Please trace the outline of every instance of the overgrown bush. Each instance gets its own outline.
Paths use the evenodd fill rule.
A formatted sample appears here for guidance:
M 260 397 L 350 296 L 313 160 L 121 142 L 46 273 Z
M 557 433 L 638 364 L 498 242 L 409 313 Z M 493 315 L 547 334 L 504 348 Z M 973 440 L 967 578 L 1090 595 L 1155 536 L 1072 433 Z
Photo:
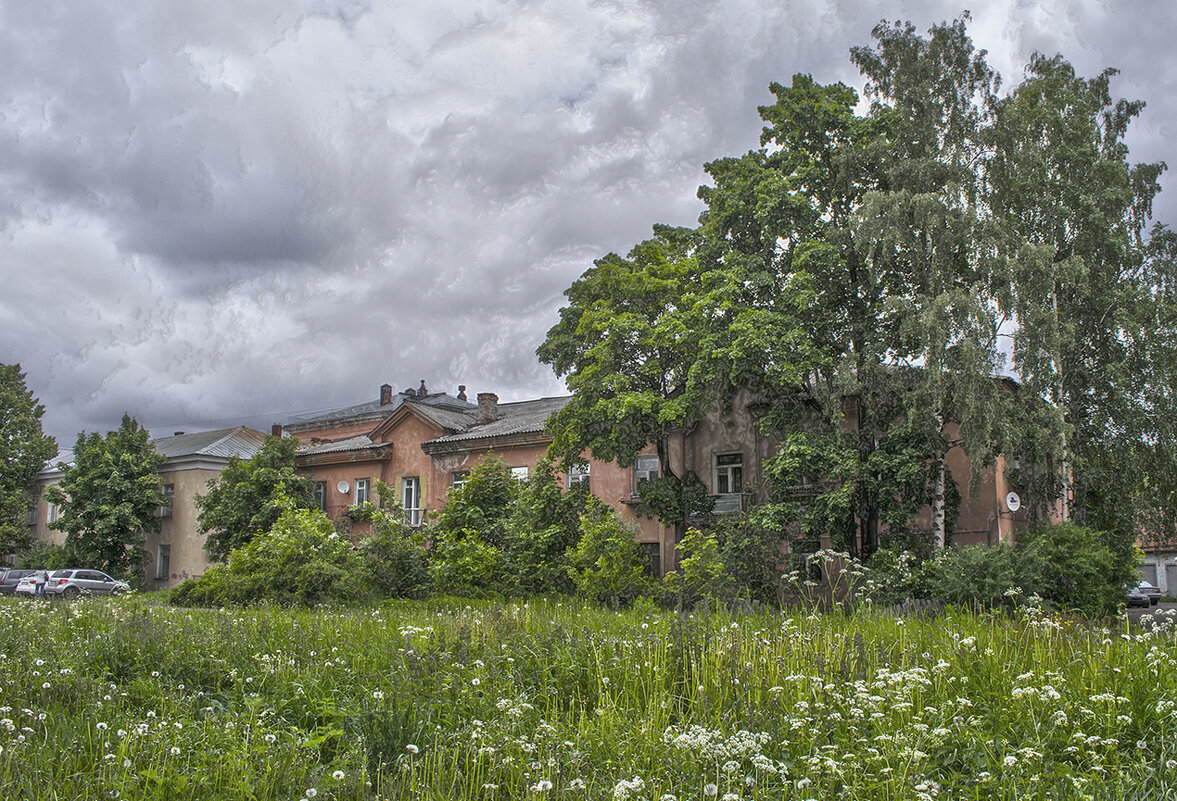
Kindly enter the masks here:
M 231 552 L 227 564 L 215 566 L 199 578 L 184 583 L 172 595 L 172 604 L 206 606 L 263 602 L 310 606 L 322 603 L 344 604 L 357 602 L 372 596 L 372 589 L 362 556 L 346 537 L 340 536 L 329 519 L 321 511 L 289 508 L 279 517 L 272 529 L 257 535 L 246 545 Z
M 864 597 L 877 605 L 885 606 L 899 604 L 909 599 L 924 599 L 933 597 L 934 564 L 919 557 L 915 552 L 899 547 L 883 547 L 876 551 L 866 562 L 866 579 L 863 586 Z
M 351 520 L 369 523 L 370 531 L 358 544 L 365 559 L 369 579 L 376 590 L 386 597 L 399 598 L 423 598 L 429 594 L 432 584 L 422 530 L 408 525 L 405 521 L 403 509 L 396 503 L 387 508 L 380 508 L 367 503 L 363 508 L 351 511 Z M 381 491 L 381 499 L 387 494 Z
M 614 511 L 598 500 L 592 498 L 589 509 L 580 518 L 581 537 L 577 545 L 568 552 L 569 575 L 579 595 L 614 607 L 627 606 L 639 597 L 654 594 L 658 585 L 647 571 L 647 561 L 642 547 L 636 540 L 634 528 L 621 520 Z
M 676 546 L 678 557 L 678 569 L 668 573 L 662 578 L 669 601 L 679 610 L 690 608 L 705 599 L 713 601 L 729 601 L 735 596 L 735 587 L 720 552 L 719 544 L 714 531 L 705 532 L 691 528 Z
M 927 583 L 933 596 L 961 606 L 978 605 L 988 608 L 1017 605 L 1018 600 L 1032 595 L 1037 584 L 1037 578 L 1013 548 L 1001 544 L 993 546 L 978 545 L 946 549 L 938 560 L 927 563 Z
M 1032 577 L 1033 589 L 1056 609 L 1078 611 L 1093 617 L 1115 613 L 1124 600 L 1124 586 L 1137 578 L 1135 560 L 1130 556 L 1117 556 L 1106 540 L 1104 533 L 1069 522 L 1052 525 L 1039 525 L 1018 535 L 1017 558 Z
M 511 503 L 504 531 L 505 570 L 511 592 L 517 594 L 571 594 L 575 589 L 568 571 L 568 552 L 580 540 L 580 515 L 585 511 L 588 498 L 587 486 L 583 484 L 572 485 L 565 493 L 550 461 L 541 459 L 531 477 L 521 483 Z
M 456 531 L 445 529 L 433 529 L 432 536 L 430 570 L 434 589 L 442 594 L 476 597 L 498 597 L 503 594 L 505 559 L 500 549 L 482 539 L 478 531 L 469 529 Z

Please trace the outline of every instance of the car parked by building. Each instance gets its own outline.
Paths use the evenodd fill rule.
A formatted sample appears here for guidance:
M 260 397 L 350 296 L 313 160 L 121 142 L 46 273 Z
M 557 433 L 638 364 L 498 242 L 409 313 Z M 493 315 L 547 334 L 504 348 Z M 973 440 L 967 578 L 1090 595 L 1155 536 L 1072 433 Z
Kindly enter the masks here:
M 117 580 L 101 571 L 89 569 L 63 569 L 52 572 L 45 589 L 46 596 L 57 595 L 67 598 L 74 598 L 82 594 L 119 594 L 130 591 L 130 586 L 126 582 Z
M 6 594 L 10 595 L 14 594 L 17 586 L 21 579 L 27 576 L 31 576 L 36 572 L 32 569 L 21 569 L 0 567 L 0 594 Z
M 1148 596 L 1138 587 L 1128 587 L 1126 595 L 1126 600 L 1128 608 L 1137 607 L 1150 607 L 1153 603 Z
M 1148 597 L 1151 605 L 1155 605 L 1159 603 L 1162 594 L 1160 589 L 1148 581 L 1141 581 L 1138 586 L 1139 590 Z

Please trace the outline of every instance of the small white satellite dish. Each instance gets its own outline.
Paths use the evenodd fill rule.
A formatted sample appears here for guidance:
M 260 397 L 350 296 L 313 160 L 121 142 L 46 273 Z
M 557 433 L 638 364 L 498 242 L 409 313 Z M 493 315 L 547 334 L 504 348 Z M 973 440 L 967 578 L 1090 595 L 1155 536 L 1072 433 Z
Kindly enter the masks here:
M 350 488 L 349 484 L 346 480 L 342 480 L 338 482 L 337 487 L 338 492 L 342 494 L 347 494 Z
M 1015 492 L 1010 491 L 1006 496 L 1005 501 L 1006 505 L 1010 512 L 1016 512 L 1020 509 L 1021 501 L 1019 495 Z

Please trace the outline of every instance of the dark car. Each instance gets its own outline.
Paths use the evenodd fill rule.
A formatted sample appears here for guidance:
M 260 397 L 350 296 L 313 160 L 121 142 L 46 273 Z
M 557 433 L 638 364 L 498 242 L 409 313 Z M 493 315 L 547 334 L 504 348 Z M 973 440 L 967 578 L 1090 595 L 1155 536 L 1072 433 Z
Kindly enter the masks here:
M 1148 596 L 1138 587 L 1131 587 L 1127 589 L 1126 601 L 1129 608 L 1138 606 L 1141 607 L 1149 607 L 1153 604 Z
M 0 594 L 6 594 L 10 595 L 14 594 L 17 585 L 21 578 L 32 575 L 35 571 L 31 569 L 0 568 Z
M 1159 588 L 1147 581 L 1141 581 L 1138 586 L 1137 589 L 1148 597 L 1152 605 L 1158 604 L 1162 595 L 1161 591 Z

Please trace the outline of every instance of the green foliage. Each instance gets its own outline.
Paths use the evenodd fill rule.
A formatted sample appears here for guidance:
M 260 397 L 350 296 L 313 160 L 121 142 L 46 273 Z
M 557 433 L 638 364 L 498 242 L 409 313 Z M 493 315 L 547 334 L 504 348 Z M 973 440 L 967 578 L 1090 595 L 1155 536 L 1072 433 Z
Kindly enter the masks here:
M 199 510 L 198 525 L 206 535 L 205 548 L 213 559 L 224 560 L 231 551 L 248 543 L 252 538 L 270 529 L 292 502 L 297 508 L 311 508 L 312 482 L 296 472 L 295 457 L 298 446 L 298 439 L 267 436 L 260 450 L 246 461 L 232 455 L 219 476 L 209 480 L 207 494 L 197 496 L 196 503 Z
M 146 532 L 160 529 L 156 511 L 167 499 L 161 494 L 158 470 L 165 460 L 151 444 L 147 430 L 125 413 L 119 430 L 105 435 L 80 433 L 74 448 L 74 463 L 63 467 L 63 476 L 59 485 L 47 487 L 45 498 L 61 507 L 60 516 L 50 527 L 66 533 L 66 547 L 85 565 L 99 567 L 117 578 L 124 576 L 145 557 Z
M 31 569 L 45 568 L 51 570 L 68 568 L 77 563 L 70 550 L 65 547 L 43 542 L 33 542 L 24 550 L 17 555 L 17 567 Z
M 448 529 L 435 529 L 431 549 L 430 570 L 434 588 L 438 593 L 471 597 L 501 597 L 504 587 L 505 556 L 501 550 L 482 539 L 478 531 L 469 529 L 456 531 Z
M 647 561 L 641 545 L 636 542 L 636 531 L 600 502 L 595 502 L 581 518 L 581 536 L 579 542 L 568 552 L 569 574 L 580 596 L 615 607 L 626 606 L 634 602 L 637 598 L 654 594 L 657 584 L 647 571 Z
M 215 565 L 201 577 L 185 582 L 173 592 L 171 601 L 177 605 L 210 606 L 266 602 L 289 606 L 313 606 L 319 604 L 344 605 L 372 597 L 372 590 L 364 559 L 347 538 L 338 533 L 329 519 L 319 510 L 300 509 L 288 500 L 283 512 L 270 530 L 257 534 L 245 545 L 232 551 L 227 564 Z
M 649 516 L 657 518 L 667 525 L 680 525 L 686 521 L 708 521 L 714 508 L 714 500 L 708 493 L 707 488 L 695 472 L 687 471 L 683 476 L 665 475 L 643 481 L 638 488 L 638 494 L 641 501 L 640 510 Z
M 579 516 L 586 502 L 586 492 L 579 486 L 564 493 L 550 461 L 542 458 L 530 476 L 524 481 L 513 478 L 503 459 L 491 453 L 473 467 L 464 485 L 451 490 L 435 526 L 431 528 L 430 568 L 438 592 L 482 597 L 509 594 L 571 593 L 573 587 L 569 577 L 566 553 L 580 537 Z
M 369 532 L 360 540 L 360 548 L 366 560 L 368 575 L 373 586 L 385 596 L 395 598 L 420 598 L 428 595 L 432 583 L 422 530 L 406 524 L 403 509 L 394 503 L 386 508 L 377 508 L 369 504 L 369 508 L 352 512 L 350 519 L 369 523 Z M 381 500 L 392 496 L 384 491 L 388 489 L 379 482 Z
M 466 481 L 460 486 L 450 490 L 434 528 L 434 535 L 440 539 L 455 541 L 464 538 L 468 532 L 475 532 L 487 544 L 496 548 L 501 548 L 506 538 L 505 530 L 510 511 L 510 507 L 519 490 L 519 482 L 512 477 L 509 467 L 498 454 L 490 453 L 472 467 Z
M 764 519 L 755 512 L 718 519 L 710 528 L 717 538 L 725 573 L 725 583 L 732 598 L 768 604 L 778 603 L 781 593 L 784 536 L 780 528 L 765 524 Z
M 704 599 L 711 601 L 729 600 L 732 593 L 731 581 L 720 553 L 719 544 L 714 533 L 690 529 L 677 545 L 678 569 L 667 573 L 663 579 L 667 591 L 679 610 L 691 608 Z
M 960 605 L 978 605 L 988 608 L 1010 608 L 1030 597 L 1038 589 L 1039 581 L 1032 564 L 1015 549 L 1004 545 L 949 548 L 932 566 L 929 583 L 933 596 Z
M 580 537 L 580 515 L 585 511 L 589 496 L 585 484 L 575 484 L 565 492 L 556 476 L 552 463 L 545 458 L 540 459 L 534 471 L 525 482 L 521 482 L 511 505 L 505 528 L 505 571 L 513 594 L 571 594 L 575 589 L 568 572 L 567 552 L 576 545 Z
M 43 433 L 41 419 L 45 410 L 25 384 L 25 374 L 21 372 L 19 364 L 0 364 L 0 554 L 20 552 L 29 546 L 30 529 L 25 520 L 25 513 L 37 503 L 30 491 L 36 475 L 57 452 L 55 440 Z
M 714 399 L 706 386 L 709 377 L 699 364 L 701 326 L 697 304 L 704 290 L 703 277 L 696 258 L 697 233 L 684 229 L 655 225 L 654 237 L 633 247 L 626 259 L 612 253 L 598 260 L 565 293 L 569 303 L 537 352 L 541 361 L 552 365 L 558 375 L 565 376 L 573 396 L 565 407 L 550 417 L 546 426 L 553 437 L 551 453 L 566 463 L 578 461 L 587 449 L 597 458 L 627 467 L 652 443 L 656 448 L 662 477 L 676 478 L 669 462 L 669 435 L 693 419 Z M 685 524 L 687 509 L 681 501 L 657 505 L 656 512 L 667 525 Z
M 1116 537 L 1113 533 L 1096 531 L 1073 523 L 1063 523 L 1052 525 L 1040 525 L 1018 535 L 1017 559 L 1025 565 L 1020 568 L 1031 576 L 1032 589 L 1056 609 L 1079 611 L 1091 617 L 1113 614 L 1124 603 L 1124 588 L 1138 579 L 1135 557 L 1119 554 L 1115 545 Z

